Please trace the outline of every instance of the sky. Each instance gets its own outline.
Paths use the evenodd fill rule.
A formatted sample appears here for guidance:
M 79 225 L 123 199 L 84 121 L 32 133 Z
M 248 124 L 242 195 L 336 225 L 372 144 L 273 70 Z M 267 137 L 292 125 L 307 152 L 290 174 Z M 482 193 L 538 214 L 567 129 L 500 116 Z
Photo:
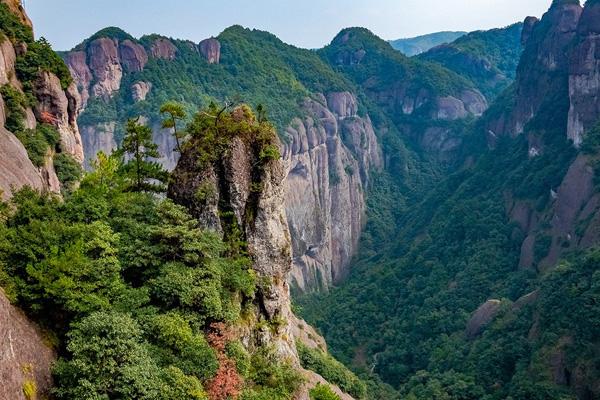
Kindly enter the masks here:
M 23 0 L 26 9 L 34 24 L 36 36 L 43 36 L 51 42 L 55 50 L 68 50 L 102 28 L 109 26 L 118 26 L 136 37 L 152 33 L 198 42 L 208 37 L 216 36 L 227 27 L 236 24 L 271 32 L 287 43 L 306 48 L 319 48 L 329 43 L 341 29 L 353 26 L 366 27 L 382 38 L 390 40 L 445 30 L 470 31 L 504 26 L 523 20 L 527 15 L 541 16 L 549 7 L 552 0 L 227 0 Z

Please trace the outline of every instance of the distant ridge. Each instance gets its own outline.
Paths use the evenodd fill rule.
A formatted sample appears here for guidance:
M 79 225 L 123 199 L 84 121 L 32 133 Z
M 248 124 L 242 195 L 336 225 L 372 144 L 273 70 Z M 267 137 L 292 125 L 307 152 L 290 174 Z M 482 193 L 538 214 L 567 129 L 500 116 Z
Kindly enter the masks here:
M 467 32 L 459 31 L 441 31 L 443 32 L 438 32 L 411 38 L 406 38 L 389 41 L 392 47 L 408 56 L 414 56 L 425 52 L 432 48 L 442 44 L 449 43 L 467 34 Z

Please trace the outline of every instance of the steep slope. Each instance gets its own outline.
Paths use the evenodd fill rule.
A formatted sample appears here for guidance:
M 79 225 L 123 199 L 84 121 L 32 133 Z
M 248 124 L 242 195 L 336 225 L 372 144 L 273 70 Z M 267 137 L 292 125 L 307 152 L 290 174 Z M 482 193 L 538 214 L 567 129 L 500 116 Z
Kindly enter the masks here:
M 487 109 L 487 102 L 481 93 L 473 87 L 472 83 L 440 65 L 409 58 L 394 50 L 389 44 L 363 28 L 348 28 L 339 33 L 330 44 L 318 53 L 335 68 L 360 87 L 373 107 L 378 107 L 393 123 L 396 130 L 403 139 L 412 143 L 412 148 L 437 160 L 453 160 L 455 151 L 460 147 L 462 131 L 468 120 L 480 115 Z
M 393 48 L 410 57 L 423 53 L 439 45 L 450 43 L 467 34 L 467 32 L 460 32 L 442 31 L 410 38 L 406 38 L 394 40 L 390 40 L 389 42 Z
M 64 64 L 45 41 L 35 41 L 29 19 L 24 13 L 19 1 L 3 1 L 0 5 L 0 26 L 2 33 L 0 48 L 0 81 L 2 101 L 0 105 L 0 119 L 2 123 L 0 130 L 0 149 L 3 154 L 11 154 L 11 157 L 3 157 L 0 161 L 0 190 L 4 199 L 10 197 L 12 191 L 26 185 L 42 190 L 57 192 L 69 186 L 76 177 L 70 176 L 70 171 L 77 171 L 77 165 L 83 161 L 83 149 L 76 121 L 79 111 L 79 95 Z
M 514 81 L 522 49 L 521 42 L 521 36 L 523 24 L 519 23 L 504 28 L 485 31 L 478 31 L 467 34 L 450 43 L 441 45 L 433 48 L 419 56 L 420 59 L 437 62 L 455 72 L 471 80 L 490 102 L 508 86 Z
M 294 262 L 293 286 L 301 290 L 325 289 L 333 282 L 340 281 L 347 273 L 347 265 L 354 252 L 364 220 L 364 190 L 368 185 L 370 172 L 382 168 L 381 153 L 369 115 L 362 111 L 352 84 L 337 74 L 311 51 L 299 49 L 285 44 L 269 33 L 249 30 L 234 25 L 216 38 L 208 39 L 199 44 L 149 35 L 137 41 L 121 30 L 110 28 L 101 31 L 64 56 L 87 105 L 79 120 L 88 162 L 101 150 L 109 153 L 121 141 L 123 124 L 126 118 L 142 114 L 150 121 L 159 150 L 164 156 L 160 161 L 169 169 L 174 167 L 178 156 L 173 138 L 169 131 L 160 128 L 159 108 L 165 100 L 179 100 L 191 110 L 208 105 L 210 101 L 243 100 L 254 105 L 261 104 L 267 109 L 270 119 L 278 126 L 282 139 L 282 151 L 288 172 L 286 206 L 289 224 L 292 230 Z
M 409 398 L 479 399 L 484 398 L 544 399 L 592 399 L 600 396 L 598 373 L 598 317 L 598 253 L 589 249 L 598 244 L 598 189 L 596 184 L 598 148 L 596 78 L 598 73 L 594 16 L 598 16 L 599 2 L 589 0 L 584 9 L 575 0 L 555 1 L 541 20 L 527 18 L 523 35 L 525 47 L 518 69 L 515 85 L 502 94 L 467 136 L 467 152 L 464 167 L 439 183 L 422 201 L 409 207 L 393 202 L 397 190 L 372 190 L 369 197 L 369 221 L 349 281 L 327 296 L 302 302 L 308 319 L 322 330 L 334 353 L 359 369 L 372 369 Z M 577 118 L 584 127 L 573 130 Z M 396 229 L 390 229 L 390 216 L 394 218 Z

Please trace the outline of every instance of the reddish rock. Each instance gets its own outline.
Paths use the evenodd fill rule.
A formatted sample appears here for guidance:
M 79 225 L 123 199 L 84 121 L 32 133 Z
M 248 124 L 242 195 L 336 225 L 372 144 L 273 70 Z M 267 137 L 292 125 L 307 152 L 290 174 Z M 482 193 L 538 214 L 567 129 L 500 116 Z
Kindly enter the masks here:
M 217 39 L 213 38 L 209 38 L 204 40 L 200 42 L 199 47 L 200 53 L 207 59 L 208 63 L 213 64 L 218 64 L 220 60 L 220 55 L 221 47 L 220 43 Z
M 163 38 L 158 38 L 152 43 L 151 48 L 151 55 L 155 58 L 170 60 L 174 59 L 176 55 L 177 49 L 173 43 L 169 39 Z
M 82 107 L 86 106 L 89 99 L 89 88 L 94 76 L 87 63 L 87 53 L 82 51 L 69 52 L 66 58 L 66 62 L 69 69 L 78 89 L 79 90 L 82 102 Z
M 139 44 L 135 43 L 128 39 L 120 43 L 119 48 L 120 61 L 126 71 L 133 72 L 138 72 L 143 70 L 148 61 L 148 56 L 143 46 Z
M 116 41 L 108 38 L 99 38 L 90 43 L 87 50 L 89 63 L 89 67 L 93 73 L 96 82 L 92 89 L 92 94 L 96 97 L 101 97 L 106 100 L 111 97 L 114 92 L 119 90 L 123 74 L 122 67 L 120 61 L 117 43 Z

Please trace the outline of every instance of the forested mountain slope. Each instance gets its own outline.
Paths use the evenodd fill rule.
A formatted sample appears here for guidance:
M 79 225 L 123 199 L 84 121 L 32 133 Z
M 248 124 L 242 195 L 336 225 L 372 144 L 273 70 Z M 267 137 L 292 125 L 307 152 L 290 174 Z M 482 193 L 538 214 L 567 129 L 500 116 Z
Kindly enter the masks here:
M 521 43 L 523 24 L 519 23 L 502 28 L 485 31 L 478 31 L 469 33 L 448 44 L 437 46 L 419 55 L 420 59 L 437 62 L 472 81 L 490 102 L 515 80 L 517 66 L 520 59 L 522 48 Z
M 269 33 L 232 26 L 219 35 L 198 44 L 151 35 L 137 40 L 117 28 L 108 28 L 97 33 L 69 52 L 63 55 L 75 79 L 84 102 L 84 109 L 79 119 L 87 161 L 92 160 L 98 151 L 110 152 L 121 140 L 123 123 L 126 118 L 142 114 L 148 120 L 163 157 L 160 162 L 171 169 L 177 160 L 174 141 L 170 131 L 161 128 L 159 109 L 163 102 L 174 99 L 184 104 L 188 110 L 207 105 L 210 101 L 241 100 L 254 105 L 261 104 L 277 127 L 282 141 L 282 152 L 287 168 L 286 212 L 292 235 L 294 266 L 290 280 L 298 291 L 326 290 L 333 282 L 341 282 L 348 273 L 348 264 L 354 253 L 365 219 L 364 193 L 368 187 L 372 172 L 383 170 L 382 147 L 391 146 L 387 162 L 399 171 L 416 162 L 415 152 L 424 147 L 429 158 L 448 158 L 456 148 L 459 132 L 446 127 L 481 114 L 487 105 L 481 94 L 455 74 L 442 67 L 408 59 L 392 49 L 386 42 L 369 33 L 367 47 L 358 49 L 355 62 L 366 65 L 384 60 L 385 68 L 395 73 L 385 83 L 392 91 L 394 86 L 411 85 L 411 92 L 406 95 L 402 121 L 412 126 L 420 125 L 417 133 L 404 134 L 376 102 L 364 94 L 363 89 L 339 71 L 340 66 L 321 54 L 287 45 Z M 437 166 L 431 166 L 432 174 L 439 173 Z M 412 146 L 413 136 L 418 143 Z
M 443 31 L 419 36 L 411 38 L 407 38 L 391 40 L 389 42 L 393 48 L 410 57 L 423 53 L 434 47 L 444 44 L 450 43 L 468 33 L 466 32 L 460 32 Z
M 451 399 L 591 399 L 600 397 L 598 334 L 600 330 L 598 255 L 594 248 L 598 243 L 597 124 L 600 119 L 597 78 L 600 68 L 598 45 L 600 2 L 588 1 L 584 9 L 577 1 L 555 1 L 541 20 L 528 18 L 523 37 L 525 48 L 518 67 L 515 85 L 505 91 L 466 135 L 463 167 L 441 181 L 428 193 L 411 202 L 397 202 L 406 189 L 393 177 L 382 176 L 367 197 L 370 218 L 348 281 L 327 295 L 303 301 L 305 316 L 322 330 L 335 354 L 358 369 L 371 370 L 399 389 L 403 397 L 414 399 L 446 398 Z

